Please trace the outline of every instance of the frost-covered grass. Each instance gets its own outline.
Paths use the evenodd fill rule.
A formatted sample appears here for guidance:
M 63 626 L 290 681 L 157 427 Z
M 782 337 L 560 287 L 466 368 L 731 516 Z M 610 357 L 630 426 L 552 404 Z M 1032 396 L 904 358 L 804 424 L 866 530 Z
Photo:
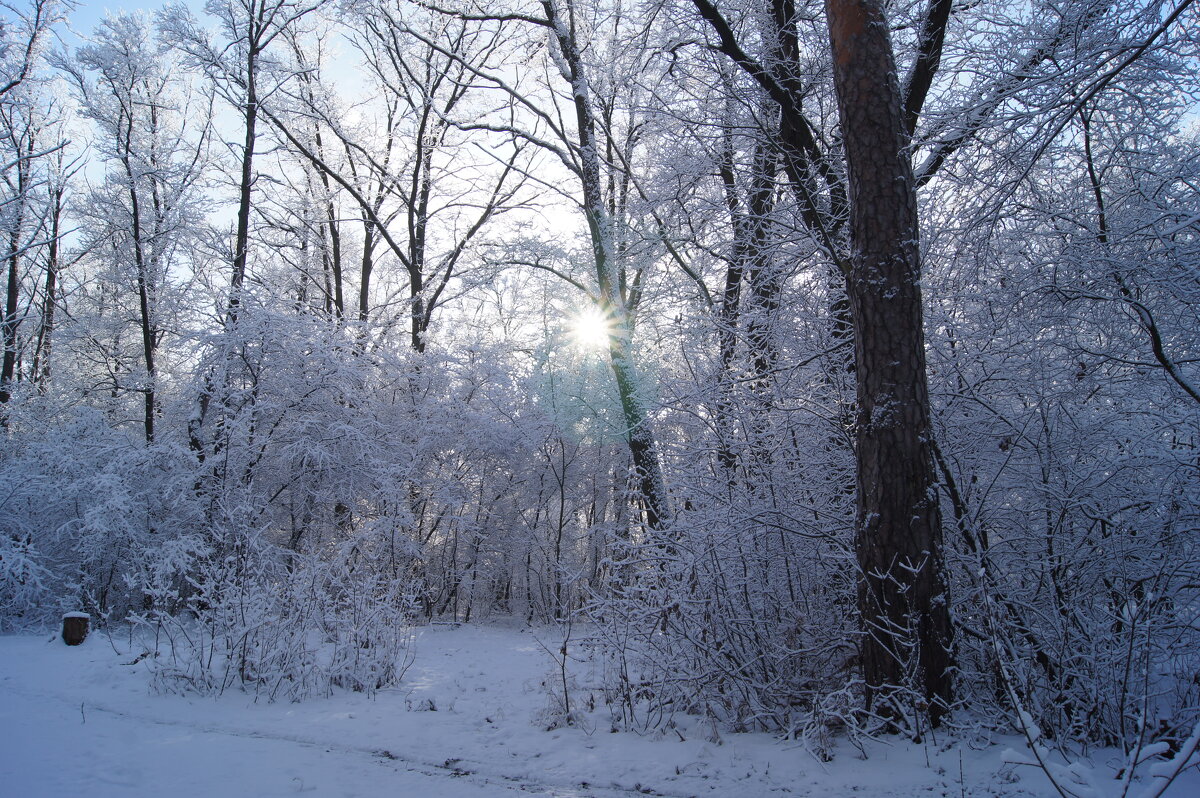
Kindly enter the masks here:
M 573 724 L 566 724 L 562 696 L 563 675 L 551 654 L 559 653 L 563 636 L 554 628 L 434 625 L 416 631 L 413 661 L 399 686 L 382 689 L 373 697 L 346 689 L 298 703 L 275 701 L 235 689 L 220 695 L 170 694 L 152 691 L 153 666 L 131 637 L 93 633 L 82 646 L 70 648 L 52 634 L 0 636 L 0 794 L 16 796 L 282 796 L 287 795 L 457 797 L 512 795 L 575 796 L 642 794 L 674 796 L 1053 796 L 1045 776 L 1036 768 L 1005 763 L 1026 748 L 1021 737 L 938 733 L 917 744 L 896 738 L 865 742 L 862 751 L 843 741 L 833 743 L 833 761 L 821 762 L 801 746 L 763 734 L 731 734 L 694 717 L 678 716 L 674 728 L 649 736 L 613 731 L 598 668 L 582 647 L 569 643 L 567 676 Z M 1119 795 L 1121 786 L 1111 766 L 1121 758 L 1101 752 L 1060 771 L 1076 773 L 1079 794 Z M 1193 768 L 1166 793 L 1179 798 L 1200 794 L 1200 779 Z

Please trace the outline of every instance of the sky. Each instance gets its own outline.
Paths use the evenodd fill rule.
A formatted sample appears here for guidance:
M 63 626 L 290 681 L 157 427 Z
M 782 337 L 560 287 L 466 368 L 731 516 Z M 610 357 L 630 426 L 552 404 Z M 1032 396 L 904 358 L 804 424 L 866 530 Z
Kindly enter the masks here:
M 87 35 L 106 14 L 110 13 L 144 11 L 149 14 L 161 8 L 166 2 L 153 2 L 153 0 L 131 0 L 130 2 L 120 3 L 101 2 L 95 3 L 81 3 L 69 17 L 69 26 L 77 34 Z M 197 0 L 190 0 L 185 4 L 197 9 L 203 4 Z

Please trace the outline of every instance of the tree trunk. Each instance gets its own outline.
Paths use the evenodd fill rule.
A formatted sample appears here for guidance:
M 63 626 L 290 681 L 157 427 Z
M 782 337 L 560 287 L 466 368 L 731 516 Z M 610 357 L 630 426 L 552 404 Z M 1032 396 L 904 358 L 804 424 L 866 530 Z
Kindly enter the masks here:
M 879 0 L 826 0 L 838 102 L 849 173 L 852 256 L 848 286 L 855 330 L 858 413 L 856 434 L 857 488 L 856 552 L 862 573 L 858 600 L 864 632 L 861 653 L 869 703 L 886 715 L 900 690 L 914 689 L 927 703 L 935 725 L 952 700 L 950 643 L 952 634 L 942 564 L 942 534 L 930 446 L 931 434 L 920 284 L 920 258 L 915 191 L 890 39 Z
M 228 307 L 228 322 L 230 326 L 236 324 L 242 300 L 242 293 L 248 257 L 249 235 L 252 193 L 255 180 L 253 162 L 257 136 L 257 119 L 259 109 L 256 84 L 258 44 L 251 27 L 245 66 L 246 98 L 243 111 L 245 124 L 242 155 L 237 218 Z
M 17 170 L 16 191 L 11 202 L 17 206 L 8 233 L 7 250 L 5 260 L 7 267 L 6 296 L 2 326 L 3 350 L 2 366 L 0 366 L 0 403 L 6 403 L 10 400 L 12 385 L 16 381 L 18 345 L 17 334 L 21 319 L 18 313 L 20 286 L 20 266 L 22 251 L 22 236 L 29 199 L 30 183 L 30 159 L 34 151 L 33 133 L 24 133 L 17 138 Z M 4 423 L 4 416 L 0 416 L 0 424 Z M 21 152 L 21 147 L 27 147 L 26 152 Z
M 50 232 L 41 316 L 31 371 L 31 379 L 44 391 L 49 383 L 51 372 L 51 360 L 55 319 L 57 285 L 59 266 L 60 241 L 65 189 L 62 185 L 58 185 L 51 192 Z
M 589 230 L 602 314 L 609 319 L 612 330 L 609 340 L 608 351 L 626 426 L 626 438 L 643 502 L 646 522 L 650 529 L 659 531 L 669 526 L 672 514 L 652 422 L 644 405 L 639 376 L 633 354 L 634 318 L 624 290 L 623 279 L 613 241 L 613 227 L 604 196 L 597 142 L 596 121 L 590 97 L 590 88 L 570 17 L 561 18 L 553 0 L 542 0 L 542 6 L 550 23 L 565 67 L 563 77 L 571 82 L 578 137 L 579 177 L 584 197 L 583 209 Z
M 131 216 L 130 220 L 131 228 L 129 232 L 133 247 L 134 263 L 137 274 L 136 280 L 139 302 L 139 321 L 141 332 L 144 364 L 146 369 L 146 385 L 142 388 L 144 407 L 144 435 L 147 443 L 153 443 L 156 411 L 155 384 L 156 374 L 155 362 L 156 336 L 152 316 L 151 284 L 153 277 L 149 271 L 144 242 L 138 175 L 133 167 L 131 157 L 134 119 L 130 116 L 126 121 L 126 128 L 123 138 L 117 143 L 121 153 L 120 157 L 128 183 Z
M 3 332 L 3 356 L 0 371 L 0 403 L 7 403 L 11 395 L 11 385 L 15 380 L 18 344 L 17 339 L 17 332 L 20 321 L 18 314 L 20 249 L 20 237 L 15 231 L 9 238 L 9 251 L 6 258 L 7 267 L 6 296 L 2 326 Z

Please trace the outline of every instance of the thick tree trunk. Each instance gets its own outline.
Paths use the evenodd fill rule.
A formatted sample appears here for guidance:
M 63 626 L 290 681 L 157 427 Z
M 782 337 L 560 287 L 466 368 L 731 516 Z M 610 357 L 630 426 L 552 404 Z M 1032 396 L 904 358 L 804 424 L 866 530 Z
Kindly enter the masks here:
M 890 38 L 878 0 L 826 0 L 841 122 L 848 165 L 853 253 L 848 288 L 855 330 L 858 413 L 856 434 L 857 490 L 856 552 L 862 573 L 858 601 L 864 632 L 861 656 L 870 702 L 888 714 L 888 699 L 907 687 L 923 695 L 935 724 L 951 701 L 950 658 L 951 627 L 942 567 L 942 534 L 930 446 L 931 432 L 923 330 L 918 229 L 914 180 L 904 144 L 907 139 Z

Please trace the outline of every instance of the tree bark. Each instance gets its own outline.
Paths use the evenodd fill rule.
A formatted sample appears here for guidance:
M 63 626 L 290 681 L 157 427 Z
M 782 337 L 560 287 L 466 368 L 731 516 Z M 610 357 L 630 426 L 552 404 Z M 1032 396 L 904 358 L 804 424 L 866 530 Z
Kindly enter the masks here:
M 905 147 L 907 136 L 890 39 L 879 0 L 826 0 L 842 134 L 848 163 L 852 253 L 848 289 L 854 319 L 858 410 L 856 437 L 857 485 L 856 551 L 861 574 L 858 601 L 864 631 L 861 656 L 869 703 L 886 716 L 901 690 L 916 690 L 926 702 L 935 725 L 952 700 L 950 643 L 952 634 L 942 567 L 942 531 L 930 445 L 931 433 L 920 284 L 921 265 L 914 179 Z

